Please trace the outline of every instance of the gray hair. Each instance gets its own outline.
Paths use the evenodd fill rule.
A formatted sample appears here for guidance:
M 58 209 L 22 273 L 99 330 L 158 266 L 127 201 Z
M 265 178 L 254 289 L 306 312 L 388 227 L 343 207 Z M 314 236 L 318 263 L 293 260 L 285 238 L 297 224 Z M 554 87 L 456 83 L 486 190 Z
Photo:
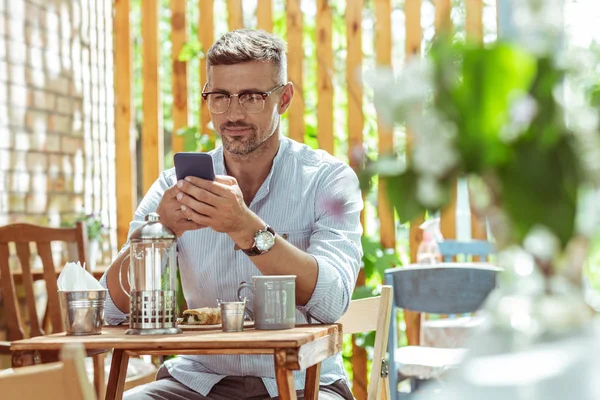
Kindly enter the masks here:
M 282 84 L 287 82 L 287 67 L 286 44 L 283 40 L 263 30 L 240 29 L 229 32 L 222 36 L 211 46 L 206 55 L 207 63 L 207 71 L 210 66 L 227 65 L 233 65 L 252 61 L 269 62 L 273 64 L 274 68 L 274 78 L 276 82 Z

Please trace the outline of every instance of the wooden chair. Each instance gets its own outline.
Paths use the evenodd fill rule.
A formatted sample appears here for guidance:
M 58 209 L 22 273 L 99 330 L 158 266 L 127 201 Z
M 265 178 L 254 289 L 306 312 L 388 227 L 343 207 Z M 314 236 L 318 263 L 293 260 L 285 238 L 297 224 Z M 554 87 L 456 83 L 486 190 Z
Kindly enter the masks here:
M 464 256 L 466 262 L 470 256 L 475 261 L 490 261 L 490 256 L 496 253 L 495 245 L 490 242 L 482 240 L 463 241 L 445 240 L 437 243 L 445 262 L 449 262 L 456 261 L 457 256 Z
M 350 305 L 347 311 L 338 322 L 342 324 L 344 334 L 350 334 L 375 331 L 375 345 L 373 355 L 373 362 L 370 375 L 368 389 L 368 400 L 391 400 L 390 394 L 388 376 L 389 370 L 385 354 L 386 350 L 386 342 L 390 325 L 391 312 L 392 308 L 392 286 L 383 286 L 381 292 L 381 296 L 356 300 L 351 301 Z
M 412 390 L 416 390 L 421 381 L 439 377 L 448 369 L 455 367 L 461 362 L 465 353 L 465 349 L 450 349 L 419 346 L 407 346 L 398 348 L 396 317 L 396 308 L 422 313 L 443 314 L 462 314 L 475 312 L 479 309 L 489 294 L 496 286 L 496 274 L 501 269 L 485 264 L 457 263 L 450 266 L 443 264 L 389 269 L 385 271 L 385 282 L 393 287 L 394 298 L 388 347 L 390 362 L 390 386 L 395 398 L 402 397 L 398 389 L 398 381 L 411 378 Z
M 83 266 L 86 261 L 87 237 L 87 230 L 84 222 L 78 222 L 74 228 L 56 228 L 44 227 L 27 224 L 16 224 L 0 227 L 0 288 L 3 295 L 8 324 L 8 341 L 0 343 L 0 354 L 10 354 L 10 341 L 64 331 L 58 294 L 56 267 L 53 262 L 51 242 L 76 243 L 79 261 Z M 47 314 L 48 324 L 39 322 L 36 307 L 32 270 L 30 263 L 31 256 L 30 247 L 31 241 L 36 244 L 38 254 L 42 262 L 48 300 L 44 322 Z M 22 283 L 25 289 L 26 307 L 29 317 L 29 331 L 25 325 L 19 308 L 15 283 L 9 265 L 9 243 L 14 243 L 22 271 Z M 91 351 L 87 353 L 92 357 L 93 367 L 90 371 L 98 397 L 102 398 L 106 385 L 107 376 L 105 369 L 106 352 L 100 351 Z M 58 353 L 42 353 L 26 354 L 20 353 L 12 354 L 12 367 L 57 361 Z M 129 388 L 154 380 L 156 368 L 146 368 L 142 359 L 135 361 L 131 360 L 142 373 L 128 376 L 125 385 Z M 46 324 L 50 328 L 50 332 L 46 332 Z
M 86 261 L 87 235 L 86 223 L 78 222 L 74 228 L 54 228 L 25 224 L 14 224 L 0 227 L 0 284 L 8 323 L 7 336 L 8 341 L 0 343 L 0 354 L 10 354 L 10 341 L 64 331 L 58 293 L 56 266 L 54 264 L 51 246 L 51 242 L 77 243 L 78 260 L 83 266 Z M 32 274 L 30 243 L 36 243 L 37 253 L 42 262 L 43 272 L 47 295 L 47 304 L 43 322 L 39 321 L 34 290 L 34 280 Z M 9 263 L 10 259 L 9 243 L 14 243 L 22 272 L 22 282 L 25 292 L 26 307 L 29 323 L 27 327 L 21 315 L 15 282 L 12 275 Z M 21 353 L 12 354 L 12 367 L 57 361 L 58 353 L 25 354 Z M 100 394 L 105 385 L 104 360 L 104 354 L 97 354 L 93 356 L 94 364 L 94 385 Z M 51 331 L 46 332 L 47 326 Z
M 97 398 L 94 389 L 88 379 L 84 367 L 83 358 L 85 354 L 83 346 L 79 344 L 69 344 L 64 346 L 60 354 L 61 361 L 45 364 L 0 371 L 0 393 L 2 393 L 2 399 L 9 400 L 31 399 L 42 400 L 92 400 Z

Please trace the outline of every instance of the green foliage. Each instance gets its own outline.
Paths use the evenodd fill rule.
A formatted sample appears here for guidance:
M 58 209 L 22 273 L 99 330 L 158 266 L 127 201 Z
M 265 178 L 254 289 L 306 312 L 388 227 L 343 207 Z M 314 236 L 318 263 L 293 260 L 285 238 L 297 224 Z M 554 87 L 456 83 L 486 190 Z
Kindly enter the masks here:
M 204 58 L 205 54 L 201 44 L 199 41 L 195 40 L 196 41 L 190 41 L 184 44 L 178 56 L 178 60 L 184 62 L 190 61 L 194 58 Z
M 430 70 L 419 71 L 431 86 L 433 92 L 414 101 L 406 100 L 390 104 L 388 112 L 400 123 L 405 122 L 417 133 L 413 151 L 407 155 L 408 164 L 396 170 L 390 170 L 390 161 L 384 158 L 369 168 L 368 172 L 381 174 L 388 182 L 390 198 L 401 221 L 409 221 L 427 210 L 437 210 L 449 203 L 452 186 L 460 176 L 476 176 L 482 180 L 487 196 L 483 211 L 501 213 L 508 224 L 497 237 L 499 244 L 521 243 L 534 227 L 543 227 L 557 238 L 563 248 L 575 234 L 575 223 L 579 188 L 585 184 L 584 167 L 576 152 L 576 136 L 567 126 L 557 92 L 565 78 L 566 71 L 549 55 L 537 56 L 523 50 L 516 45 L 505 43 L 482 44 L 453 42 L 447 38 L 439 38 L 430 49 Z M 592 91 L 590 97 L 597 100 L 596 92 Z M 415 112 L 420 107 L 424 107 L 424 112 Z M 383 88 L 378 95 L 386 96 Z M 410 76 L 403 81 L 411 82 Z
M 87 230 L 88 241 L 92 241 L 103 242 L 103 236 L 106 230 L 104 225 L 98 215 L 91 213 L 93 214 L 81 214 L 70 220 L 62 220 L 60 226 L 63 227 L 74 227 L 76 223 L 80 221 L 85 222 Z

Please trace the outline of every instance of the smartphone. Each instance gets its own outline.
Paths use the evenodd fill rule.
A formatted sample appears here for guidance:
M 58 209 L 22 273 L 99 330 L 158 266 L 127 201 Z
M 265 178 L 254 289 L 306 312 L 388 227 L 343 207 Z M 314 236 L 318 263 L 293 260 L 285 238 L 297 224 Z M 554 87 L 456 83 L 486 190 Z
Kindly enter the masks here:
M 188 176 L 192 176 L 208 180 L 215 181 L 215 175 L 212 157 L 209 153 L 193 152 L 179 152 L 174 155 L 174 162 L 177 180 L 181 180 Z

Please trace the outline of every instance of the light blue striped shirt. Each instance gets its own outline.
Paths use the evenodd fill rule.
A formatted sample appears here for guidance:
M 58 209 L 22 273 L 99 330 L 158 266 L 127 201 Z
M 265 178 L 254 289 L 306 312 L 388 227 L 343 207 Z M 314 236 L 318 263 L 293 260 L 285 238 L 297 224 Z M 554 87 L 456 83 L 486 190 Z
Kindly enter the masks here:
M 281 236 L 285 234 L 289 242 L 312 255 L 318 263 L 318 278 L 315 290 L 306 306 L 297 306 L 296 321 L 301 324 L 307 322 L 307 313 L 318 322 L 332 323 L 338 320 L 348 307 L 355 284 L 362 257 L 360 215 L 363 205 L 356 175 L 349 166 L 323 151 L 315 150 L 282 136 L 280 146 L 271 170 L 249 207 L 255 213 Z M 252 276 L 262 274 L 243 252 L 234 250 L 234 243 L 228 235 L 208 228 L 185 232 L 178 240 L 178 262 L 186 301 L 189 308 L 215 307 L 217 297 L 226 301 L 235 301 L 237 288 L 241 281 L 250 282 Z M 170 374 L 183 384 L 205 396 L 224 376 L 256 376 L 262 378 L 271 397 L 278 396 L 273 357 L 266 355 L 213 355 L 193 356 L 185 355 L 169 360 L 165 364 Z M 146 214 L 156 210 L 165 190 L 176 183 L 175 170 L 171 169 L 163 172 L 147 193 L 135 213 L 129 233 L 142 224 Z M 341 355 L 337 354 L 322 362 L 321 384 L 326 385 L 340 379 L 347 381 Z M 105 318 L 108 323 L 117 324 L 125 321 L 125 315 L 118 310 L 109 296 L 106 303 Z M 216 174 L 226 175 L 222 146 L 211 152 Z M 296 390 L 304 389 L 305 372 L 294 372 Z M 249 300 L 249 309 L 254 310 L 253 299 Z M 100 281 L 106 288 L 106 275 Z

